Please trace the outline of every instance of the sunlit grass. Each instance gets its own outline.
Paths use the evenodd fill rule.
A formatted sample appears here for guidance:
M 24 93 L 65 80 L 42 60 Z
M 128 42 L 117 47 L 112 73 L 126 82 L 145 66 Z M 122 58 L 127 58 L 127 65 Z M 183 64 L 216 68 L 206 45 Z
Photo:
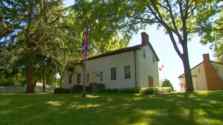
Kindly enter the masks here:
M 71 124 L 80 125 L 180 125 L 223 125 L 223 91 L 218 91 L 216 92 L 200 92 L 189 95 L 180 93 L 158 96 L 142 96 L 131 94 L 114 93 L 100 94 L 88 94 L 86 98 L 82 98 L 81 95 L 70 94 L 64 95 L 42 94 L 27 95 L 25 94 L 0 94 L 0 125 L 67 125 Z

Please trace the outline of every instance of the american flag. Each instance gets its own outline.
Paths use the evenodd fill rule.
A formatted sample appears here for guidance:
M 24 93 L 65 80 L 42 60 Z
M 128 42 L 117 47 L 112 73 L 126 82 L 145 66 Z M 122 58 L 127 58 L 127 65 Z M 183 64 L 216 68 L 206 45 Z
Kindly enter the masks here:
M 88 31 L 84 31 L 86 32 L 83 32 L 83 37 L 82 50 L 82 56 L 83 60 L 87 60 L 88 52 L 87 54 L 88 50 Z

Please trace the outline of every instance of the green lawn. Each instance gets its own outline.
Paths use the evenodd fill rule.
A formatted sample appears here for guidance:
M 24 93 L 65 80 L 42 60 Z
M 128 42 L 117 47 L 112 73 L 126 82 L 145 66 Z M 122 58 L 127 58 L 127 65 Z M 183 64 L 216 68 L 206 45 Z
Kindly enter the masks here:
M 0 94 L 0 125 L 72 125 L 143 125 L 223 125 L 223 90 L 218 92 L 214 92 L 199 94 L 195 94 L 188 96 L 181 94 L 176 94 L 161 96 L 146 96 L 146 97 L 129 94 L 108 94 L 88 95 L 88 97 L 84 99 L 77 95 L 68 94 L 70 95 L 36 94 L 32 95 L 18 94 Z

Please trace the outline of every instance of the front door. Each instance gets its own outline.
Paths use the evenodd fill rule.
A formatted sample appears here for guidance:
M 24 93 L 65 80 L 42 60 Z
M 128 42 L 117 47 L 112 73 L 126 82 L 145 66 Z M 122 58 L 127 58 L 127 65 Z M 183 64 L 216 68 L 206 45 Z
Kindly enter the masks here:
M 154 87 L 154 82 L 153 77 L 149 76 L 148 79 L 148 83 L 149 87 Z

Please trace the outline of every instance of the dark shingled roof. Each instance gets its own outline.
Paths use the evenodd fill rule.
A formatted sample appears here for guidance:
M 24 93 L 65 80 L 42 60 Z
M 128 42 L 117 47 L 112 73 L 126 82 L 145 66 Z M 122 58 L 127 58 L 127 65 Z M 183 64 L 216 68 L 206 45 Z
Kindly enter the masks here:
M 93 56 L 88 58 L 88 60 L 92 60 L 98 58 L 107 56 L 114 55 L 122 53 L 127 52 L 138 49 L 142 46 L 141 45 L 138 45 L 134 46 L 125 48 L 117 49 L 118 50 L 109 51 L 105 53 L 99 55 Z
M 92 60 L 98 58 L 107 56 L 114 55 L 122 53 L 127 52 L 134 50 L 136 50 L 142 47 L 144 45 L 139 44 L 141 45 L 136 45 L 131 47 L 123 48 L 117 50 L 109 51 L 105 53 L 99 55 L 93 56 L 88 58 L 88 60 Z M 155 51 L 149 41 L 148 44 L 148 45 L 151 49 L 157 60 L 159 61 L 159 58 Z
M 88 60 L 91 60 L 99 58 L 108 56 L 113 55 L 119 54 L 122 53 L 131 51 L 139 49 L 144 46 L 141 44 L 139 45 L 137 45 L 130 47 L 123 48 L 111 51 L 108 51 L 108 52 L 97 55 L 96 56 L 88 57 Z M 159 61 L 159 57 L 157 55 L 155 51 L 149 41 L 148 44 L 148 45 L 151 49 L 157 60 L 158 61 Z M 78 62 L 74 64 L 80 64 L 84 61 L 82 60 L 78 61 L 75 62 Z

